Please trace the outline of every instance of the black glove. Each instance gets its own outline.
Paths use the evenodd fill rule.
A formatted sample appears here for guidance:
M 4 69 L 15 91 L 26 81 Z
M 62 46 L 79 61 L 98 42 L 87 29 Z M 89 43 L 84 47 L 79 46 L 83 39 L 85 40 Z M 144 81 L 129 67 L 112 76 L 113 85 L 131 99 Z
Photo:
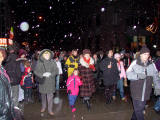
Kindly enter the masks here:
M 74 68 L 76 66 L 74 65 L 69 65 L 70 68 Z
M 68 90 L 68 94 L 71 94 L 71 90 Z

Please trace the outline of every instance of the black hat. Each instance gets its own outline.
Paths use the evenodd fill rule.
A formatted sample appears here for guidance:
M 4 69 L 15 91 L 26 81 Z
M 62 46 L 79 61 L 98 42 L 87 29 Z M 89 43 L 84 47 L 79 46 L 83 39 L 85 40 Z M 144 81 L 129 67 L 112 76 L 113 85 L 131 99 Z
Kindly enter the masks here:
M 150 53 L 150 50 L 146 47 L 148 46 L 143 46 L 140 51 L 140 54 L 146 53 Z

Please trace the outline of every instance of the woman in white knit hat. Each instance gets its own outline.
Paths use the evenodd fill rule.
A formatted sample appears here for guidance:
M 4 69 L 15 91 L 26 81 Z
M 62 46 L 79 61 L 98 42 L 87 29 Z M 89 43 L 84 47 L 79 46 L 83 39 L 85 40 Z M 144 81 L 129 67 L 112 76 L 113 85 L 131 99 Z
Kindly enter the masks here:
M 126 73 L 124 67 L 123 61 L 121 61 L 121 55 L 118 53 L 117 52 L 114 56 L 114 57 L 117 61 L 117 65 L 119 72 L 119 76 L 120 78 L 117 83 L 117 88 L 118 88 L 120 92 L 120 96 L 122 100 L 125 100 L 124 90 L 123 85 L 127 86 L 127 80 Z M 117 96 L 116 95 L 116 94 L 115 92 L 113 96 Z M 112 97 L 114 98 L 116 97 Z

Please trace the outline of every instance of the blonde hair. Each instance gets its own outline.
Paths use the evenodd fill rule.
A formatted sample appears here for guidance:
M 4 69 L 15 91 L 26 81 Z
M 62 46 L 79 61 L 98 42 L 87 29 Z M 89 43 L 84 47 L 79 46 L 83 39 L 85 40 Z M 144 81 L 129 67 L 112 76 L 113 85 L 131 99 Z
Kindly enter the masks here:
M 48 51 L 46 51 L 42 54 L 52 54 Z

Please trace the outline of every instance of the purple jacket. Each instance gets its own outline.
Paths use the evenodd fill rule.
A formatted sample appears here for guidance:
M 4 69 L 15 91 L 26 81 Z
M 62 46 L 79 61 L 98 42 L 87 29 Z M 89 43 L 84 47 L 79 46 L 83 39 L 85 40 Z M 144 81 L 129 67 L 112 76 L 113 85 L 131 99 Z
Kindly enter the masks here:
M 160 71 L 160 59 L 156 61 L 155 64 L 158 71 Z

